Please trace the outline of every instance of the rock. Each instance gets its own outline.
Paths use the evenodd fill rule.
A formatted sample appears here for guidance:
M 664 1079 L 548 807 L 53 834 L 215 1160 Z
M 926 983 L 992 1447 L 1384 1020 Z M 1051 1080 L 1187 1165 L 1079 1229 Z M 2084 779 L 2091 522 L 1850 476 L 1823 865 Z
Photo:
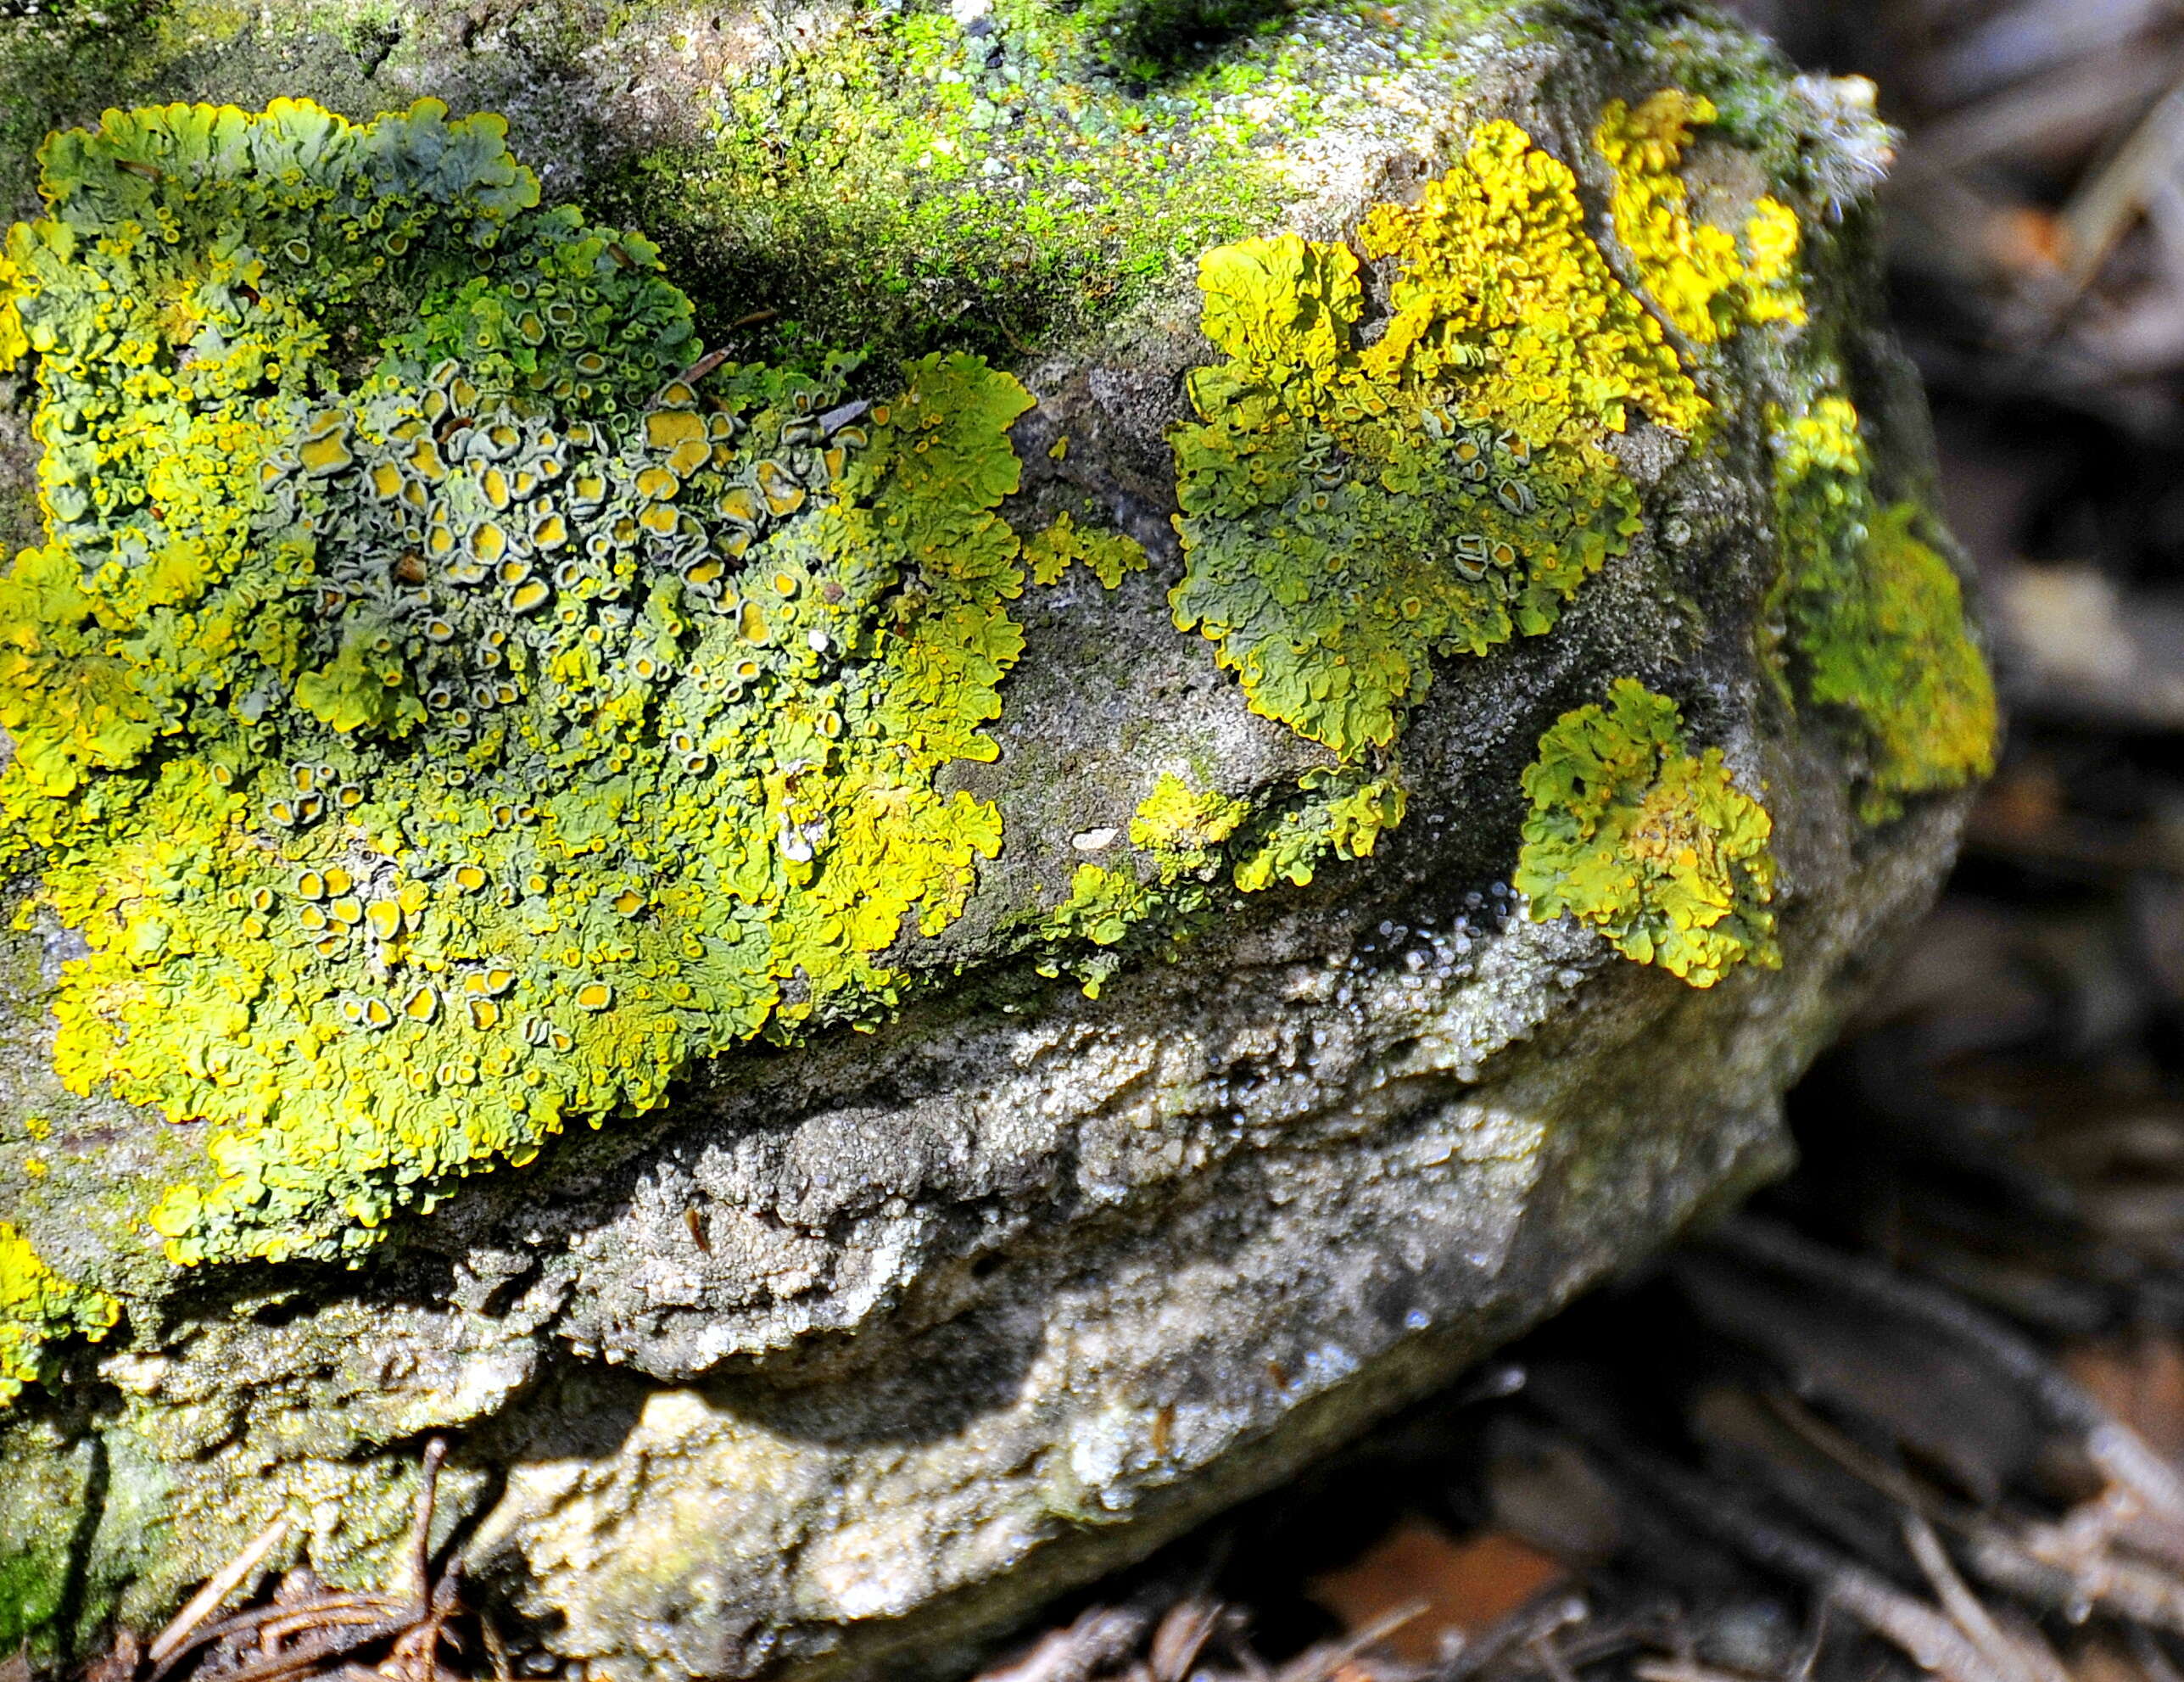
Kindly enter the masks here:
M 249 107 L 124 112 L 43 154 L 53 210 L 0 259 L 23 554 L 0 591 L 0 835 L 18 918 L 0 1013 L 0 1640 L 57 1651 L 112 1618 L 149 1628 L 273 1517 L 332 1581 L 388 1571 L 428 1435 L 453 1436 L 443 1523 L 531 1646 L 595 1677 L 945 1673 L 1037 1603 L 1274 1481 L 1782 1166 L 1779 1099 L 1929 898 L 1992 745 L 1994 706 L 1934 515 L 1919 395 L 1872 317 L 1867 198 L 1887 146 L 1856 88 L 1797 79 L 1747 36 L 1654 8 L 1267 9 L 1238 0 L 765 9 L 505 1 L 463 14 L 181 6 L 138 32 L 53 15 L 0 25 L 15 190 L 30 139 L 109 98 Z

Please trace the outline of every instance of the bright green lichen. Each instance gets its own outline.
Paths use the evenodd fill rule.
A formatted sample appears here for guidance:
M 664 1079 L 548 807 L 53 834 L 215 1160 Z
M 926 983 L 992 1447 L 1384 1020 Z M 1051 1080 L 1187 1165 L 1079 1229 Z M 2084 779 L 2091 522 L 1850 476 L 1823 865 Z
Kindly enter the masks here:
M 1047 931 L 1057 940 L 1081 939 L 1097 947 L 1115 946 L 1158 908 L 1158 899 L 1131 870 L 1083 863 L 1074 873 L 1069 894 L 1050 915 Z M 1097 986 L 1087 986 L 1087 992 L 1097 997 Z
M 14 1225 L 0 1221 L 0 1405 L 14 1399 L 25 1385 L 44 1377 L 49 1344 L 70 1336 L 101 1339 L 118 1322 L 120 1306 L 111 1295 L 70 1282 L 54 1271 Z
M 1944 557 L 1917 535 L 1918 509 L 1908 501 L 1881 506 L 1870 483 L 1870 465 L 1852 405 L 1839 396 L 1822 396 L 1800 416 L 1774 416 L 1776 516 L 1785 563 L 1775 604 L 1787 629 L 1793 671 L 1805 696 L 1846 722 L 1858 758 L 1861 817 L 1871 824 L 1898 816 L 1906 797 L 1964 787 L 1991 772 L 1999 719 L 1992 680 L 1967 627 L 1959 580 Z
M 1366 344 L 1358 259 L 1348 247 L 1284 237 L 1219 249 L 1201 261 L 1204 331 L 1229 360 L 1193 374 L 1189 391 L 1201 422 L 1175 434 L 1186 575 L 1171 596 L 1179 628 L 1203 629 L 1240 676 L 1253 707 L 1349 758 L 1389 746 L 1430 682 L 1433 654 L 1483 651 L 1517 634 L 1545 633 L 1577 587 L 1639 528 L 1636 492 L 1603 443 L 1639 411 L 1662 427 L 1688 432 L 1707 408 L 1649 314 L 1615 279 L 1585 230 L 1571 173 L 1506 121 L 1482 126 L 1461 160 L 1412 206 L 1379 205 L 1359 232 L 1366 255 L 1396 264 L 1384 332 Z
M 1172 883 L 1184 875 L 1198 872 L 1217 862 L 1217 851 L 1251 814 L 1248 801 L 1196 788 L 1173 773 L 1165 774 L 1134 813 L 1129 832 L 1131 844 L 1148 852 L 1156 861 L 1162 883 Z
M 1513 885 L 1530 898 L 1530 916 L 1543 922 L 1567 913 L 1598 930 L 1627 957 L 1659 965 L 1697 987 L 1710 986 L 1740 961 L 1779 968 L 1780 958 L 1773 941 L 1771 820 L 1763 807 L 1734 783 L 1718 747 L 1695 757 L 1685 747 L 1680 712 L 1672 701 L 1624 678 L 1611 686 L 1608 706 L 1588 705 L 1562 715 L 1540 738 L 1539 757 L 1523 774 L 1522 787 L 1532 803 Z
M 997 809 L 937 782 L 953 761 L 991 759 L 998 685 L 1023 645 L 1004 603 L 1023 586 L 1017 537 L 993 511 L 1019 480 L 1007 430 L 1031 400 L 1015 382 L 966 355 L 919 360 L 889 401 L 849 400 L 846 359 L 807 375 L 727 366 L 691 388 L 689 307 L 644 241 L 545 210 L 491 117 L 452 122 L 430 101 L 363 126 L 291 102 L 257 116 L 199 105 L 111 114 L 99 131 L 56 135 L 44 154 L 49 216 L 10 234 L 10 299 L 37 355 L 47 536 L 0 584 L 0 717 L 19 748 L 0 785 L 0 841 L 42 871 L 44 902 L 91 946 L 59 986 L 56 1061 L 64 1078 L 207 1123 L 208 1175 L 170 1189 L 149 1217 L 176 1260 L 339 1252 L 450 1175 L 531 1154 L 569 1118 L 653 1104 L 688 1060 L 759 1033 L 865 1014 L 897 996 L 889 948 L 951 922 L 1000 840 Z
M 1801 235 L 1794 211 L 1777 199 L 1762 196 L 1751 206 L 1739 237 L 1690 215 L 1688 187 L 1677 171 L 1694 126 L 1712 123 L 1717 114 L 1712 101 L 1671 87 L 1633 107 L 1616 99 L 1605 107 L 1594 140 L 1614 176 L 1611 209 L 1617 238 L 1630 255 L 1649 297 L 1679 330 L 1700 344 L 1715 343 L 1746 323 L 1775 321 L 1799 324 L 1807 319 L 1796 270 Z
M 1165 773 L 1138 806 L 1128 830 L 1132 854 L 1112 865 L 1081 863 L 1073 874 L 1069 892 L 1046 918 L 1041 935 L 1058 947 L 1079 941 L 1101 949 L 1070 965 L 1088 996 L 1095 997 L 1121 961 L 1114 951 L 1142 927 L 1154 925 L 1180 933 L 1215 903 L 1216 887 L 1229 862 L 1228 844 L 1254 815 L 1250 801 L 1197 789 L 1173 773 Z M 1062 961 L 1057 957 L 1040 966 L 1044 974 L 1059 975 Z M 1310 880 L 1308 867 L 1299 880 Z
M 1254 892 L 1283 880 L 1299 887 L 1311 882 L 1318 864 L 1327 858 L 1361 858 L 1371 855 L 1382 832 L 1400 823 L 1407 797 L 1403 784 L 1393 769 L 1377 774 L 1349 768 L 1313 768 L 1299 780 L 1308 802 L 1285 811 L 1238 861 L 1233 873 L 1238 888 Z
M 1048 528 L 1024 541 L 1023 557 L 1034 584 L 1047 587 L 1058 582 L 1071 563 L 1081 563 L 1108 590 L 1117 589 L 1125 575 L 1146 570 L 1149 559 L 1142 545 L 1125 534 L 1106 528 L 1078 527 L 1070 513 L 1064 511 Z
M 1257 891 L 1282 882 L 1304 886 L 1327 858 L 1360 858 L 1371 855 L 1382 832 L 1399 824 L 1407 796 L 1393 767 L 1377 774 L 1356 767 L 1316 767 L 1299 778 L 1299 798 L 1262 810 L 1244 798 L 1197 789 L 1173 773 L 1165 774 L 1136 809 L 1128 831 L 1132 853 L 1114 865 L 1081 864 L 1074 873 L 1069 892 L 1046 919 L 1041 935 L 1050 942 L 1086 942 L 1098 948 L 1115 948 L 1143 927 L 1181 933 L 1215 905 L 1224 877 L 1242 892 Z M 1120 960 L 1104 951 L 1073 966 L 1093 997 Z M 1059 958 L 1043 964 L 1042 974 L 1060 974 Z
M 7 371 L 29 352 L 29 343 L 22 330 L 20 311 L 14 301 L 20 279 L 20 270 L 3 249 L 0 249 L 0 373 Z

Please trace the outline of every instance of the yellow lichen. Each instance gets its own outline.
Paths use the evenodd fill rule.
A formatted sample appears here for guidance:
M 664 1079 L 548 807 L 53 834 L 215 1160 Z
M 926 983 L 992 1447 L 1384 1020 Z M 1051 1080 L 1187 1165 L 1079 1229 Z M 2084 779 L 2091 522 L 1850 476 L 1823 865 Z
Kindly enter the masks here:
M 1718 115 L 1711 101 L 1673 88 L 1659 92 L 1634 108 L 1618 99 L 1604 107 L 1594 142 L 1612 171 L 1611 214 L 1617 236 L 1632 260 L 1646 293 L 1670 321 L 1697 344 L 1712 344 L 1746 322 L 1802 322 L 1806 316 L 1796 271 L 1801 233 L 1794 212 L 1776 198 L 1761 197 L 1748 213 L 1740 241 L 1736 235 L 1693 215 L 1688 187 L 1677 171 L 1694 127 L 1711 124 Z
M 29 343 L 23 332 L 16 297 L 21 271 L 3 242 L 0 242 L 0 372 L 10 368 L 29 351 Z
M 1215 853 L 1251 813 L 1248 801 L 1198 789 L 1171 772 L 1162 776 L 1135 811 L 1129 830 L 1131 844 L 1148 852 L 1156 862 L 1162 882 L 1172 882 L 1183 875 L 1202 869 L 1215 861 Z
M 1607 707 L 1590 704 L 1565 714 L 1544 733 L 1522 782 L 1532 803 L 1513 885 L 1530 899 L 1529 915 L 1543 922 L 1567 913 L 1599 930 L 1628 958 L 1659 965 L 1697 987 L 1710 986 L 1740 961 L 1778 968 L 1780 958 L 1773 941 L 1771 820 L 1760 803 L 1736 786 L 1717 747 L 1694 757 L 1685 746 L 1680 712 L 1673 701 L 1625 678 L 1611 686 Z
M 1775 502 L 1784 568 L 1773 604 L 1786 630 L 1793 674 L 1802 694 L 1844 723 L 1855 755 L 1861 816 L 1870 824 L 1896 817 L 1908 797 L 1961 788 L 1991 773 L 1999 723 L 1993 683 L 1967 625 L 1960 583 L 1946 558 L 1918 536 L 1919 511 L 1908 501 L 1882 506 L 1870 483 L 1870 465 L 1853 405 L 1840 396 L 1824 395 L 1798 416 L 1774 415 Z
M 1403 812 L 1400 773 L 1388 757 L 1410 711 L 1428 691 L 1433 657 L 1482 653 L 1515 635 L 1550 630 L 1567 599 L 1639 529 L 1637 494 L 1607 442 L 1639 417 L 1671 433 L 1703 433 L 1711 411 L 1654 313 L 1620 283 L 1586 227 L 1572 174 L 1511 122 L 1479 126 L 1455 165 L 1410 204 L 1375 206 L 1350 246 L 1282 236 L 1218 249 L 1201 260 L 1204 331 L 1227 359 L 1189 378 L 1198 422 L 1174 433 L 1185 576 L 1170 596 L 1178 625 L 1212 638 L 1255 709 L 1333 750 L 1338 763 L 1310 774 L 1306 801 L 1250 835 L 1235 865 L 1239 886 L 1308 881 L 1320 857 L 1364 854 Z M 1668 89 L 1634 109 L 1618 100 L 1605 108 L 1595 138 L 1613 173 L 1615 226 L 1662 316 L 1700 346 L 1753 322 L 1802 321 L 1797 219 L 1780 200 L 1762 197 L 1747 215 L 1740 238 L 1697 219 L 1678 170 L 1692 126 L 1715 118 L 1706 100 Z M 1388 269 L 1386 305 L 1370 332 L 1360 253 Z M 1665 943 L 1684 968 L 1703 973 L 1710 935 Z
M 1318 862 L 1327 857 L 1360 858 L 1371 855 L 1381 833 L 1400 824 L 1408 793 L 1393 768 L 1374 775 L 1355 768 L 1315 768 L 1299 779 L 1308 802 L 1283 812 L 1274 824 L 1254 836 L 1235 865 L 1234 880 L 1243 891 L 1257 891 L 1282 880 L 1300 887 L 1312 881 Z
M 1171 930 L 1184 927 L 1214 904 L 1214 890 L 1228 865 L 1229 844 L 1255 816 L 1250 800 L 1197 789 L 1173 772 L 1164 774 L 1136 809 L 1128 830 L 1132 853 L 1112 865 L 1081 863 L 1073 874 L 1069 891 L 1042 922 L 1041 936 L 1058 949 L 1080 941 L 1101 950 L 1070 965 L 1088 996 L 1096 997 L 1120 960 L 1113 949 L 1142 926 L 1155 924 Z M 1042 974 L 1059 975 L 1063 960 L 1055 956 L 1041 965 Z
M 450 122 L 433 102 L 361 126 L 286 101 L 260 115 L 198 105 L 120 114 L 45 148 L 47 216 L 11 234 L 11 298 L 36 354 L 47 539 L 0 581 L 0 716 L 19 750 L 0 783 L 0 849 L 39 870 L 44 902 L 92 947 L 64 972 L 54 1002 L 61 1076 L 209 1126 L 204 1177 L 169 1189 L 148 1217 L 176 1260 L 344 1251 L 402 1206 L 429 1207 L 449 1176 L 529 1156 L 568 1119 L 654 1104 L 690 1059 L 768 1031 L 868 1014 L 897 996 L 891 949 L 952 921 L 1001 839 L 997 810 L 940 780 L 952 763 L 991 758 L 1000 681 L 1021 651 L 1019 543 L 995 509 L 1019 480 L 1007 431 L 1031 400 L 1015 381 L 967 356 L 928 357 L 852 403 L 847 359 L 809 375 L 726 366 L 695 390 L 674 374 L 696 355 L 687 305 L 644 240 L 545 210 L 494 118 Z
M 57 1273 L 39 1255 L 25 1235 L 12 1224 L 0 1221 L 0 1405 L 13 1400 L 26 1384 L 44 1377 L 48 1346 L 56 1340 L 75 1336 L 99 1339 L 118 1322 L 120 1305 L 111 1295 L 70 1282 Z
M 1137 876 L 1127 868 L 1111 869 L 1092 863 L 1079 864 L 1073 875 L 1070 892 L 1051 914 L 1047 929 L 1052 936 L 1061 939 L 1080 938 L 1102 947 L 1117 944 L 1155 908 L 1156 900 Z M 1097 997 L 1097 986 L 1087 986 L 1087 995 Z
M 1481 652 L 1515 634 L 1550 629 L 1568 596 L 1637 530 L 1637 497 L 1604 441 L 1639 413 L 1673 431 L 1694 428 L 1707 408 L 1650 315 L 1615 279 L 1585 228 L 1572 174 L 1509 122 L 1489 122 L 1416 205 L 1378 205 L 1359 230 L 1366 255 L 1394 266 L 1385 330 L 1367 343 L 1358 259 L 1348 247 L 1284 237 L 1219 249 L 1201 260 L 1204 331 L 1228 360 L 1192 375 L 1189 392 L 1201 422 L 1175 434 L 1186 574 L 1171 597 L 1179 627 L 1202 629 L 1241 677 L 1253 707 L 1349 758 L 1388 746 L 1430 683 L 1434 653 Z
M 1081 528 L 1067 511 L 1058 514 L 1049 527 L 1024 540 L 1024 560 L 1033 584 L 1046 587 L 1058 583 L 1072 563 L 1081 563 L 1107 590 L 1117 589 L 1125 575 L 1146 570 L 1148 562 L 1144 548 L 1125 533 L 1097 528 Z

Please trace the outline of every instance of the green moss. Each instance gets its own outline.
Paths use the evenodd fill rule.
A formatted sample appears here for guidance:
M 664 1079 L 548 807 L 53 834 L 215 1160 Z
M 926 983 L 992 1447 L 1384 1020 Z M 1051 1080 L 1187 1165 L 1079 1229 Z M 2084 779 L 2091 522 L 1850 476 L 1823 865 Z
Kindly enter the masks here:
M 1620 99 L 1609 102 L 1595 131 L 1595 145 L 1609 165 L 1614 182 L 1610 210 L 1617 233 L 1651 299 L 1681 332 L 1698 344 L 1712 344 L 1747 323 L 1769 321 L 1802 324 L 1807 318 L 1796 271 L 1801 235 L 1794 213 L 1779 199 L 1762 196 L 1753 204 L 1737 235 L 1692 215 L 1686 184 L 1676 172 L 1694 127 L 1713 122 L 1717 113 L 1712 102 L 1670 87 L 1633 108 Z
M 0 840 L 42 872 L 44 901 L 92 947 L 61 982 L 55 1059 L 64 1078 L 208 1123 L 206 1173 L 170 1189 L 149 1216 L 176 1260 L 344 1252 L 400 1206 L 429 1206 L 448 1176 L 532 1154 L 567 1119 L 652 1105 L 689 1059 L 751 1037 L 883 1009 L 899 990 L 888 949 L 951 922 L 1001 837 L 996 809 L 936 780 L 955 760 L 991 758 L 998 684 L 1023 645 L 1004 602 L 1023 586 L 1017 538 L 994 511 L 1020 472 L 1006 433 L 1030 397 L 971 356 L 923 358 L 877 404 L 849 399 L 850 360 L 805 374 L 728 366 L 694 389 L 674 374 L 697 354 L 687 305 L 644 240 L 546 210 L 491 117 L 452 122 L 428 103 L 360 127 L 293 102 L 258 115 L 200 105 L 117 114 L 45 149 L 49 216 L 10 234 L 10 299 L 37 355 L 47 538 L 0 583 L 0 717 L 20 749 L 0 784 Z
M 1855 408 L 1840 396 L 1820 396 L 1801 415 L 1774 416 L 1776 517 L 1784 568 L 1774 605 L 1786 631 L 1792 673 L 1798 690 L 1840 723 L 1853 749 L 1862 818 L 1876 824 L 1899 815 L 1908 797 L 1964 787 L 1991 772 L 1999 721 L 1992 681 L 1967 626 L 1959 580 L 1946 559 L 1917 534 L 1919 511 L 1908 501 L 1884 506 L 1875 494 Z
M 0 1221 L 0 1405 L 14 1398 L 25 1385 L 44 1378 L 50 1344 L 70 1337 L 102 1338 L 117 1323 L 120 1305 L 110 1295 L 70 1282 L 54 1271 L 14 1225 Z M 0 1566 L 0 1631 L 4 1631 L 8 1595 L 4 1566 Z M 0 1640 L 13 1639 L 0 1632 Z
M 805 51 L 735 74 L 721 87 L 712 144 L 656 151 L 604 188 L 617 211 L 668 231 L 674 271 L 721 320 L 778 311 L 755 332 L 778 357 L 809 356 L 818 347 L 857 344 L 876 355 L 914 355 L 947 346 L 1007 356 L 1097 330 L 1212 243 L 1233 238 L 1272 215 L 1285 190 L 1263 142 L 1316 121 L 1309 97 L 1282 105 L 1249 94 L 1256 61 L 1235 56 L 1150 98 L 1081 72 L 1094 25 L 1086 14 L 1026 0 L 995 9 L 972 36 L 940 4 L 855 8 Z
M 68 1584 L 69 1561 L 64 1549 L 45 1547 L 0 1551 L 0 1644 L 14 1652 L 33 1636 L 48 1632 L 62 1610 Z
M 1627 678 L 1611 685 L 1607 707 L 1589 704 L 1563 715 L 1540 738 L 1539 757 L 1522 776 L 1531 806 L 1513 885 L 1530 899 L 1529 915 L 1543 922 L 1568 913 L 1599 930 L 1628 958 L 1660 965 L 1696 987 L 1710 986 L 1740 961 L 1779 968 L 1780 958 L 1773 940 L 1771 822 L 1763 807 L 1736 786 L 1717 747 L 1694 757 L 1685 746 L 1680 713 L 1673 702 Z
M 1293 0 L 1083 0 L 1071 14 L 1086 37 L 1092 59 L 1128 78 L 1141 82 L 1157 81 L 1206 58 L 1210 49 L 1243 33 L 1280 26 L 1294 8 Z

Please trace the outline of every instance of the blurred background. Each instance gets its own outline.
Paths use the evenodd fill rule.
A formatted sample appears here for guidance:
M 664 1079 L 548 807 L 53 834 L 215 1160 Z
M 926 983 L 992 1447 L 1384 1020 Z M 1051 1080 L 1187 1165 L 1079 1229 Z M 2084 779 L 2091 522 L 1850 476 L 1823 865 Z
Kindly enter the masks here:
M 1336 1462 L 1058 1612 L 1053 1626 L 986 1669 L 986 1682 L 2184 1682 L 2184 0 L 1737 0 L 1729 8 L 1809 70 L 1870 77 L 1902 141 L 1884 203 L 1892 309 L 1931 398 L 1949 515 L 1972 563 L 2012 727 L 2001 771 L 1976 809 L 1953 881 L 1880 995 L 1791 1098 L 1804 1165 L 1718 1232 L 1584 1304 Z

